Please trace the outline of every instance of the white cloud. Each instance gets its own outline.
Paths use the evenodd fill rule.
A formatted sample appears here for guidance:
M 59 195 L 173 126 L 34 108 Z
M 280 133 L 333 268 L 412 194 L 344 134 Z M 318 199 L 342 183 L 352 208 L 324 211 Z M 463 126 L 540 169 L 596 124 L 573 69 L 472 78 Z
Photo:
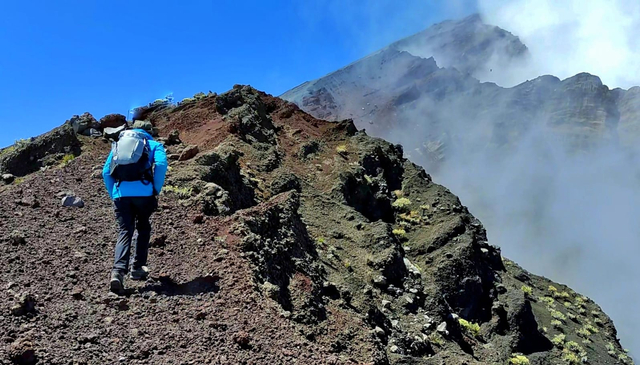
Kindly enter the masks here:
M 499 26 L 517 35 L 530 49 L 532 58 L 526 68 L 510 71 L 508 75 L 497 74 L 496 80 L 504 86 L 509 86 L 545 74 L 552 74 L 563 79 L 581 72 L 586 72 L 600 76 L 604 83 L 612 87 L 628 88 L 640 84 L 640 40 L 640 1 L 634 0 L 478 0 L 478 7 L 486 22 Z

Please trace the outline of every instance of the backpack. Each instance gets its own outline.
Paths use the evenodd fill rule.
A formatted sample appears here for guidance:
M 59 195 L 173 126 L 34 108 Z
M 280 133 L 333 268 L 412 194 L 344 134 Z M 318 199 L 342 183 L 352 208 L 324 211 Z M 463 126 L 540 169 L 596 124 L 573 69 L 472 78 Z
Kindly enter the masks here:
M 150 158 L 150 149 L 146 135 L 133 130 L 126 130 L 121 132 L 117 141 L 112 144 L 112 158 L 110 166 L 110 175 L 117 181 L 118 185 L 123 181 L 140 181 L 147 185 L 153 182 L 152 164 Z

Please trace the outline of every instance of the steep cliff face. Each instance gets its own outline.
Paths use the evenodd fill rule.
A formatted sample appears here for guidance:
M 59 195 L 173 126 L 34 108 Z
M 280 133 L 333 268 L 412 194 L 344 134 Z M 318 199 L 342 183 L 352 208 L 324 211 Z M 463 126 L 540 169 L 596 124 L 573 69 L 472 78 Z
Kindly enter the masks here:
M 489 243 L 483 226 L 449 190 L 433 182 L 425 170 L 405 159 L 402 147 L 367 135 L 348 120 L 334 123 L 317 120 L 292 104 L 241 85 L 226 94 L 207 96 L 147 113 L 167 147 L 172 163 L 156 217 L 151 252 L 151 280 L 130 286 L 125 297 L 106 293 L 115 229 L 109 200 L 101 184 L 99 171 L 110 144 L 80 135 L 80 156 L 0 187 L 2 285 L 11 295 L 0 297 L 0 328 L 6 329 L 0 362 L 66 364 L 72 356 L 77 363 L 167 363 L 436 364 L 577 364 L 584 361 L 595 364 L 631 363 L 619 345 L 613 323 L 594 302 L 564 286 L 529 273 L 502 256 L 499 249 Z M 82 208 L 62 207 L 56 194 L 67 189 L 85 200 Z

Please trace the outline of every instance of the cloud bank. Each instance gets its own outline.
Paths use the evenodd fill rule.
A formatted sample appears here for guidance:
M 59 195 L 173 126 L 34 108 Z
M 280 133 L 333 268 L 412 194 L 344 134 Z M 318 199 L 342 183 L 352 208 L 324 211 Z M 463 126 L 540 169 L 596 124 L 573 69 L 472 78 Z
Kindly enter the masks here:
M 495 81 L 503 86 L 510 86 L 546 74 L 551 74 L 563 79 L 581 72 L 586 72 L 597 75 L 612 88 L 616 87 L 629 88 L 640 84 L 640 12 L 640 2 L 636 0 L 478 0 L 478 8 L 486 23 L 496 25 L 520 37 L 530 50 L 531 57 L 528 63 L 511 70 L 497 69 L 495 75 L 482 75 L 486 80 Z

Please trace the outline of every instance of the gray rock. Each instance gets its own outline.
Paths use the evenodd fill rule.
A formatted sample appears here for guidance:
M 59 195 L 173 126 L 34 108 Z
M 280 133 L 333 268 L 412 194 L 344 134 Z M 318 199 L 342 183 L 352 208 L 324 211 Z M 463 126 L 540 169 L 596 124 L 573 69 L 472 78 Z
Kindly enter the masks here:
M 419 276 L 422 274 L 421 273 L 418 267 L 411 263 L 407 258 L 403 258 L 403 263 L 404 261 L 405 266 L 410 273 L 415 276 Z
M 133 124 L 132 128 L 135 129 L 141 129 L 151 133 L 153 129 L 153 125 L 151 122 L 142 120 L 136 120 Z
M 81 198 L 73 196 L 66 196 L 62 198 L 61 202 L 63 206 L 68 207 L 76 207 L 80 208 L 84 207 L 84 202 Z
M 122 132 L 126 127 L 126 125 L 123 125 L 119 127 L 107 127 L 103 129 L 103 134 L 106 139 L 114 140 L 114 141 L 118 139 L 119 137 L 120 132 Z
M 167 157 L 169 160 L 173 160 L 176 161 L 180 159 L 180 154 L 168 154 Z
M 382 300 L 382 308 L 388 309 L 389 307 L 390 309 L 391 302 L 387 300 Z
M 97 130 L 100 126 L 97 120 L 96 120 L 90 113 L 86 112 L 80 116 L 74 115 L 71 119 L 67 121 L 72 127 L 75 133 L 80 134 L 86 135 L 90 135 L 90 131 L 92 128 Z
M 387 285 L 387 281 L 386 277 L 382 275 L 378 275 L 373 279 L 373 283 L 379 286 L 383 286 Z
M 93 137 L 100 137 L 102 136 L 102 132 L 100 132 L 100 130 L 94 128 L 90 128 L 88 131 L 84 131 L 87 132 L 83 134 Z
M 3 181 L 8 184 L 13 182 L 15 180 L 15 176 L 7 173 L 8 174 L 2 174 L 1 178 L 2 178 Z
M 398 346 L 394 345 L 390 347 L 390 351 L 393 353 L 398 353 L 399 351 L 399 350 Z
M 374 330 L 374 331 L 377 336 L 381 337 L 385 336 L 385 331 L 381 328 L 377 326 L 376 326 Z
M 448 335 L 449 333 L 449 331 L 447 329 L 447 324 L 446 322 L 442 322 L 437 328 L 437 332 L 444 335 Z

